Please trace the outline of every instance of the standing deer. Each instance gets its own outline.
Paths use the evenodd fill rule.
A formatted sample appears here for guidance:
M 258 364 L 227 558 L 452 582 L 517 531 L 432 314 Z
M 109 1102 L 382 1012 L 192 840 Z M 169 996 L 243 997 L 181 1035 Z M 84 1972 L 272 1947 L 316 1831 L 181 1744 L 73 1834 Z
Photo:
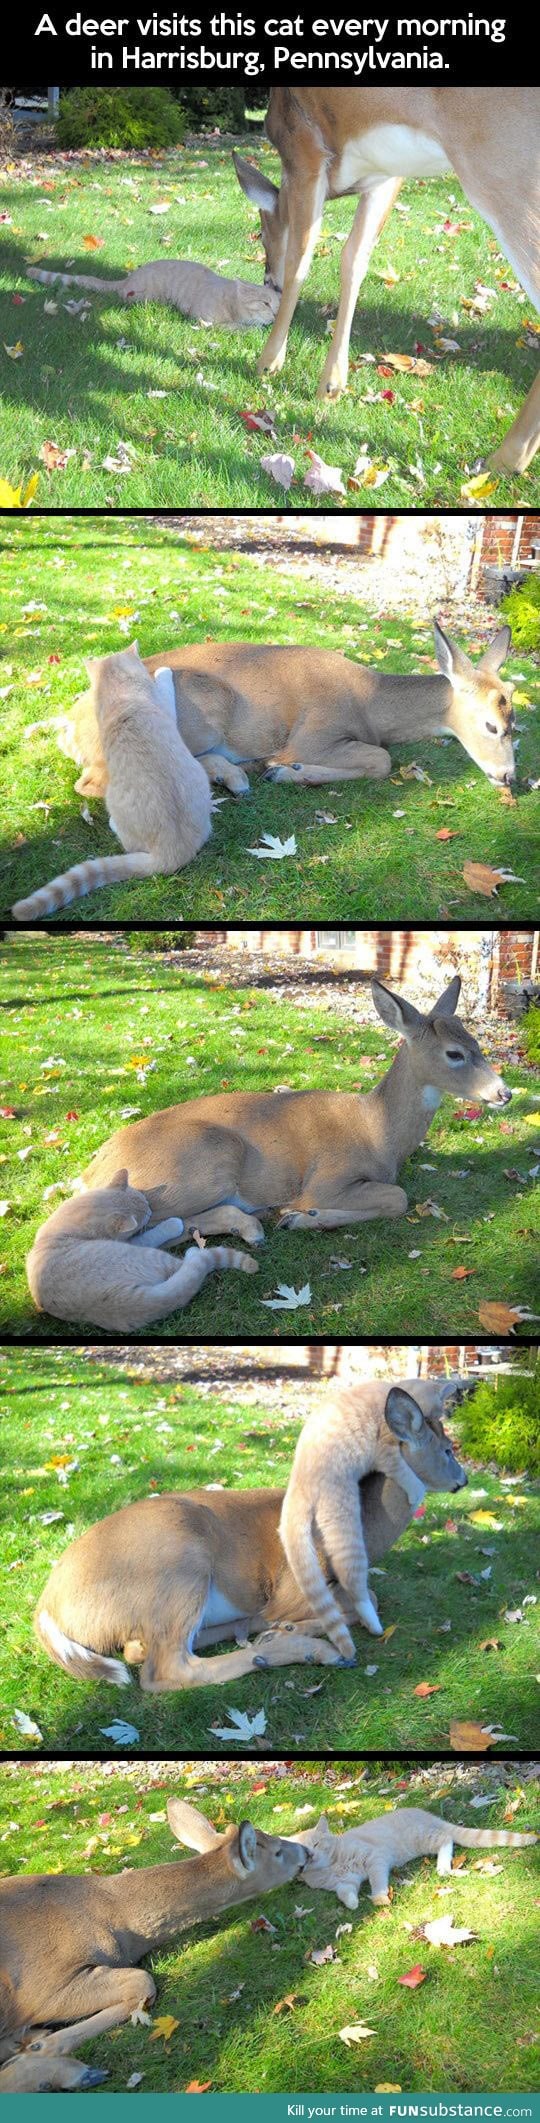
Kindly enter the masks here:
M 259 364 L 259 372 L 280 370 L 285 360 L 288 332 L 321 226 L 325 199 L 359 193 L 360 201 L 341 259 L 341 291 L 336 326 L 319 383 L 319 395 L 336 399 L 346 387 L 350 332 L 359 291 L 377 240 L 405 178 L 457 174 L 468 199 L 492 229 L 532 303 L 538 308 L 540 281 L 540 92 L 536 87 L 468 88 L 273 88 L 265 128 L 282 161 L 282 181 L 279 189 L 256 167 L 235 155 L 236 172 L 244 192 L 260 209 L 266 279 L 281 295 L 279 310 Z M 525 471 L 540 442 L 540 380 L 538 376 L 517 416 L 489 460 L 494 471 Z
M 128 1665 L 139 1665 L 141 1689 L 153 1693 L 236 1681 L 256 1669 L 308 1662 L 330 1665 L 354 1662 L 322 1636 L 328 1624 L 321 1599 L 311 1603 L 294 1576 L 279 1535 L 285 1492 L 261 1489 L 250 1491 L 200 1491 L 141 1498 L 94 1525 L 68 1547 L 53 1569 L 36 1608 L 34 1622 L 38 1640 L 50 1658 L 74 1679 L 129 1685 Z M 401 1433 L 404 1464 L 411 1480 L 411 1495 L 392 1478 L 370 1473 L 359 1484 L 362 1529 L 368 1560 L 372 1565 L 394 1544 L 410 1521 L 426 1489 L 440 1492 L 464 1486 L 467 1478 L 444 1431 L 440 1415 L 448 1399 L 461 1398 L 471 1387 L 457 1378 L 405 1382 L 409 1419 Z M 331 1582 L 341 1616 L 358 1623 L 358 1607 L 337 1580 L 329 1550 L 318 1528 L 315 1545 L 326 1588 Z M 354 1401 L 367 1418 L 382 1417 L 393 1397 L 387 1382 L 373 1381 L 353 1389 Z M 202 1659 L 201 1650 L 236 1634 L 243 1639 L 235 1650 Z
M 396 1183 L 400 1165 L 423 1141 L 443 1094 L 506 1106 L 512 1095 L 455 1013 L 462 982 L 456 975 L 426 1016 L 374 978 L 371 995 L 383 1023 L 401 1033 L 403 1041 L 389 1069 L 375 1089 L 363 1095 L 338 1091 L 223 1093 L 188 1101 L 154 1113 L 116 1132 L 97 1153 L 83 1177 L 88 1187 L 105 1186 L 120 1166 L 127 1168 L 130 1185 L 142 1189 L 158 1221 L 164 1215 L 181 1215 L 188 1230 L 204 1234 L 235 1230 L 250 1243 L 261 1243 L 265 1236 L 260 1218 L 279 1208 L 281 1226 L 314 1231 L 404 1214 L 408 1205 L 406 1191 Z
M 476 665 L 434 622 L 438 674 L 405 675 L 361 665 L 337 651 L 311 646 L 234 643 L 197 643 L 162 652 L 145 660 L 152 675 L 164 667 L 173 672 L 177 722 L 183 742 L 201 760 L 211 781 L 222 782 L 239 796 L 250 787 L 245 769 L 265 763 L 270 779 L 308 785 L 357 779 L 385 779 L 391 772 L 390 746 L 444 734 L 454 736 L 495 786 L 509 785 L 515 775 L 511 683 L 501 681 L 498 674 L 511 646 L 509 626 L 499 627 Z M 59 746 L 84 767 L 76 787 L 81 793 L 104 796 L 107 774 L 90 693 L 85 693 L 58 722 Z
M 174 1837 L 200 1855 L 193 1859 L 105 1876 L 31 1875 L 0 1879 L 1 1955 L 0 2002 L 0 2092 L 82 2089 L 98 2084 L 109 2075 L 67 2055 L 82 2041 L 90 2040 L 152 2005 L 157 1990 L 152 1975 L 136 1966 L 142 1958 L 192 1926 L 221 1915 L 224 1910 L 290 1882 L 309 1855 L 304 1845 L 265 1834 L 246 1819 L 219 1834 L 198 1810 L 178 1799 L 168 1800 L 167 1815 Z M 44 2036 L 38 2031 L 56 2022 L 60 2031 Z

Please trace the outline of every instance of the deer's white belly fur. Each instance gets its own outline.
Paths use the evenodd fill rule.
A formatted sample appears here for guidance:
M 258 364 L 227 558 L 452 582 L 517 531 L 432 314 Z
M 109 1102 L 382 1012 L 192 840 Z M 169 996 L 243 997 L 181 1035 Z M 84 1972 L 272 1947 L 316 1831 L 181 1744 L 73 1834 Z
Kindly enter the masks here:
M 332 191 L 347 191 L 357 185 L 367 188 L 389 177 L 429 177 L 444 174 L 451 167 L 444 150 L 436 140 L 414 128 L 396 124 L 385 124 L 370 128 L 356 141 L 348 142 L 341 156 L 336 174 L 332 182 Z
M 231 1621 L 238 1617 L 238 1608 L 212 1583 L 209 1589 L 203 1612 L 198 1623 L 198 1629 Z

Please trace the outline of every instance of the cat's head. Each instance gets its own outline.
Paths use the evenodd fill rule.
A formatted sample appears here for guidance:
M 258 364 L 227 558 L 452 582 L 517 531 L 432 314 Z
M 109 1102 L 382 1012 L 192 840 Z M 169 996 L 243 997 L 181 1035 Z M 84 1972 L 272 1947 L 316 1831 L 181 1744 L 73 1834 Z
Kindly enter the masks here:
M 103 673 L 109 678 L 133 677 L 135 666 L 141 663 L 138 641 L 134 641 L 124 648 L 105 655 L 85 659 L 86 668 L 90 681 L 93 696 L 97 693 Z
M 147 1197 L 140 1191 L 129 1186 L 127 1170 L 119 1170 L 106 1187 L 81 1191 L 60 1206 L 51 1220 L 58 1231 L 88 1240 L 97 1239 L 109 1239 L 128 1240 L 149 1224 L 152 1213 Z

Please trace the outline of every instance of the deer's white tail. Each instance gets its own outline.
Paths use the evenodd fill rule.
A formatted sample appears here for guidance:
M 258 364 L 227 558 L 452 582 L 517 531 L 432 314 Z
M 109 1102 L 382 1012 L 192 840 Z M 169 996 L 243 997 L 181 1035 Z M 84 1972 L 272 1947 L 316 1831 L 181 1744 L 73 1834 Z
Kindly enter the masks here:
M 38 919 L 55 912 L 75 899 L 79 899 L 94 890 L 135 877 L 148 877 L 154 873 L 154 860 L 149 854 L 142 852 L 115 856 L 92 858 L 76 865 L 67 872 L 51 880 L 49 884 L 14 905 L 11 912 L 18 921 Z
M 131 1676 L 123 1661 L 103 1656 L 67 1637 L 45 1609 L 35 1614 L 34 1623 L 36 1633 L 52 1661 L 60 1666 L 73 1678 L 84 1680 L 104 1680 L 112 1685 L 123 1686 L 130 1684 Z
M 355 1647 L 342 1612 L 321 1569 L 309 1525 L 296 1523 L 292 1514 L 288 1512 L 286 1494 L 282 1510 L 279 1530 L 287 1558 L 297 1583 L 309 1602 L 309 1608 L 344 1659 L 349 1660 L 354 1657 Z
M 29 277 L 43 284 L 51 284 L 58 283 L 62 286 L 76 285 L 94 291 L 123 293 L 126 283 L 126 274 L 120 280 L 112 280 L 43 269 L 31 266 L 26 269 Z
M 535 1833 L 516 1833 L 498 1829 L 480 1829 L 457 1826 L 449 1822 L 448 1829 L 453 1841 L 465 1846 L 480 1847 L 491 1847 L 506 1846 L 519 1847 L 535 1843 L 539 1839 Z

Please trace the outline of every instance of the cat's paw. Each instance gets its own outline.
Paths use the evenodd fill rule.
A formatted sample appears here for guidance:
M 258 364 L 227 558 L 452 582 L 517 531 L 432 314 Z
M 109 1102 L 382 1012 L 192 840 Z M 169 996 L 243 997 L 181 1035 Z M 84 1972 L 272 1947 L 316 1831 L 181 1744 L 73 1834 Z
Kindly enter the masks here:
M 369 1599 L 358 1606 L 358 1617 L 367 1631 L 377 1637 L 383 1636 L 384 1632 L 383 1627 L 372 1601 Z

